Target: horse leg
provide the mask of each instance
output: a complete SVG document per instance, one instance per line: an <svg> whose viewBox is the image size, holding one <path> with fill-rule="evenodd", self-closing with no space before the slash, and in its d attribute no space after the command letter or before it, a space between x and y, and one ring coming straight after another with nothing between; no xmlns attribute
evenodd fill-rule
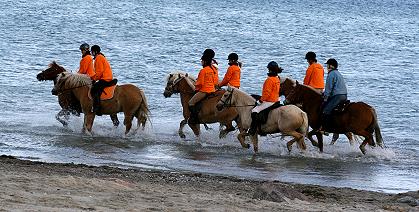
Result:
<svg viewBox="0 0 419 212"><path fill-rule="evenodd" d="M366 154L366 150L365 147L367 143L371 143L372 138L372 134L370 132L363 130L361 131L356 133L356 134L364 137L365 139L359 147L361 151L364 155Z"/></svg>
<svg viewBox="0 0 419 212"><path fill-rule="evenodd" d="M353 135L351 132L349 132L345 133L345 134L348 139L351 146L355 145L354 144L354 140Z"/></svg>
<svg viewBox="0 0 419 212"><path fill-rule="evenodd" d="M250 148L250 145L245 143L245 137L247 133L246 131L241 130L241 131L237 136L238 139L242 147L248 149Z"/></svg>
<svg viewBox="0 0 419 212"><path fill-rule="evenodd" d="M181 121L180 124L178 132L179 136L183 139L186 138L185 134L183 133L183 129L187 122L187 120L185 119Z"/></svg>
<svg viewBox="0 0 419 212"><path fill-rule="evenodd" d="M127 135L130 130L132 126L132 121L134 117L132 114L126 113L123 115L125 116L124 119L124 124L126 128L125 135Z"/></svg>
<svg viewBox="0 0 419 212"><path fill-rule="evenodd" d="M323 135L319 132L317 130L316 135L316 136L318 140L318 147L321 153L322 151L323 153Z"/></svg>
<svg viewBox="0 0 419 212"><path fill-rule="evenodd" d="M257 153L258 151L258 135L256 134L254 135L252 135L251 138L254 148L254 152Z"/></svg>
<svg viewBox="0 0 419 212"><path fill-rule="evenodd" d="M90 112L86 113L85 112L84 121L83 132L87 134L92 135L92 128L95 116L95 114Z"/></svg>
<svg viewBox="0 0 419 212"><path fill-rule="evenodd" d="M235 130L235 128L233 126L231 121L227 123L224 123L222 124L226 126L226 129L220 131L219 136L220 139L225 138L228 133ZM220 127L221 129L221 125L220 123Z"/></svg>
<svg viewBox="0 0 419 212"><path fill-rule="evenodd" d="M339 134L337 133L333 133L333 137L331 143L330 141L330 145L334 145L337 140L338 140L339 136Z"/></svg>
<svg viewBox="0 0 419 212"><path fill-rule="evenodd" d="M304 142L304 135L295 131L290 131L292 132L285 132L283 133L294 137L291 141L287 142L287 148L291 153L292 145L293 143L297 141L298 147L303 150L306 150L306 146Z"/></svg>
<svg viewBox="0 0 419 212"><path fill-rule="evenodd" d="M63 109L61 110L57 113L55 117L56 117L56 118L64 127L68 126L68 122L70 113L68 110ZM61 118L62 117L64 118Z"/></svg>
<svg viewBox="0 0 419 212"><path fill-rule="evenodd" d="M118 127L120 123L118 119L117 114L111 114L110 117L112 121L114 126L117 127Z"/></svg>
<svg viewBox="0 0 419 212"><path fill-rule="evenodd" d="M308 138L311 142L313 146L318 147L318 143L313 139L313 135L317 132L315 130L311 130L313 131L310 131L307 135Z"/></svg>
<svg viewBox="0 0 419 212"><path fill-rule="evenodd" d="M189 127L191 128L194 133L196 137L199 137L200 133L200 124L194 124L188 123Z"/></svg>

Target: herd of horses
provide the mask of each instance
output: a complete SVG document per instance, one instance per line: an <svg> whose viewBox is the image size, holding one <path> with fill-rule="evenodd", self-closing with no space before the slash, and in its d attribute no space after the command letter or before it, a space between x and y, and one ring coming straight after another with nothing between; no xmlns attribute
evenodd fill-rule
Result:
<svg viewBox="0 0 419 212"><path fill-rule="evenodd" d="M166 86L163 94L166 98L175 94L179 94L183 111L183 119L180 123L178 133L181 138L186 138L183 129L186 124L190 127L195 135L199 137L201 124L220 123L220 138L225 137L229 132L239 130L237 137L243 148L250 148L250 144L245 143L246 137L250 137L254 151L258 153L258 135L280 133L284 136L291 136L293 140L287 141L287 149L291 151L293 143L297 142L298 146L302 151L306 149L304 138L306 137L311 141L312 145L318 147L321 153L323 149L323 135L319 130L321 123L321 110L322 98L321 94L307 86L300 84L291 78L281 78L281 95L285 95L287 104L271 110L265 122L258 129L258 134L250 135L246 132L250 128L251 120L251 111L256 103L256 99L241 90L232 87L217 91L202 101L199 116L200 124L188 123L190 112L188 106L188 101L194 95L195 87L195 79L183 72L168 73ZM47 68L36 76L39 81L53 81L54 85L52 93L58 96L58 101L62 109L55 117L66 127L71 114L78 116L82 113L84 114L83 132L91 135L95 114L92 110L92 101L89 96L92 81L87 75L68 72L54 61ZM366 153L365 145L367 145L384 147L375 109L364 102L351 102L345 109L333 115L332 124L324 130L333 134L332 144L337 140L340 134L345 134L352 144L354 135L361 136L365 139L359 147L362 153ZM131 131L134 116L137 120L137 126L136 131L140 128L144 129L146 123L150 118L150 113L144 91L132 84L117 85L112 99L101 101L103 115L109 115L115 127L119 125L117 113L124 112L125 135ZM236 127L232 126L235 121ZM313 138L314 134L317 139Z"/></svg>

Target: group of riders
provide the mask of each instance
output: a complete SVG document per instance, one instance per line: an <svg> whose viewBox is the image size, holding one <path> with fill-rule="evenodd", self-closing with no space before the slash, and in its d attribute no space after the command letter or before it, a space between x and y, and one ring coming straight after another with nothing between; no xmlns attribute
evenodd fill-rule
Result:
<svg viewBox="0 0 419 212"><path fill-rule="evenodd" d="M198 103L213 93L218 89L224 86L230 86L240 89L241 69L242 65L237 54L233 53L228 55L229 66L223 80L219 81L218 72L218 63L215 59L215 52L211 49L206 49L203 53L201 59L202 68L199 72L195 86L195 93L189 102L190 117L188 123L199 123L198 115L199 111ZM323 66L317 62L316 53L309 51L304 57L309 65L306 71L304 79L304 84L323 94L324 100L322 108L322 128L329 124L331 115L334 108L339 104L347 100L347 90L343 76L338 70L338 62L332 58L326 61L328 75L324 83L324 71ZM105 56L101 52L99 45L93 45L90 49L88 43L83 43L80 47L82 57L78 73L88 75L92 80L92 85L91 94L93 101L92 111L101 116L100 100L100 96L104 88L115 85L117 80L113 78L112 70L110 65ZM274 61L270 61L267 66L268 72L262 88L262 95L258 101L258 103L252 110L252 123L248 133L252 135L256 133L258 124L255 118L257 114L279 101L280 87L280 79L278 75L284 70Z"/></svg>

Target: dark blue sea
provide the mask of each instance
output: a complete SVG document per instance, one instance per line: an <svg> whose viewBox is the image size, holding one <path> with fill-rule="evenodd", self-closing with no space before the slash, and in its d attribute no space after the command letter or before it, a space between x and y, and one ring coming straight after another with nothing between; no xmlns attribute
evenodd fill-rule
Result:
<svg viewBox="0 0 419 212"><path fill-rule="evenodd" d="M135 167L139 168L199 172L248 178L354 188L395 193L419 189L419 67L419 2L415 0L328 1L250 0L233 1L173 0L169 1L115 0L102 1L80 0L67 1L61 0L18 1L3 0L0 9L0 79L2 90L0 94L0 153L37 161L106 165L127 168ZM334 146L326 145L322 154L307 142L308 150L302 153L295 148L290 155L286 149L286 141L277 135L261 138L259 155L253 155L252 149L242 149L236 138L237 132L230 134L226 139L218 140L218 124L209 125L213 130L204 131L198 141L186 126L187 139L180 139L176 133L182 116L179 97L164 98L165 77L172 71L181 70L196 76L200 68L200 55L206 47L214 49L219 63L221 79L228 67L226 58L230 52L237 52L243 64L241 89L249 93L261 93L262 84L266 76L266 64L275 59L284 69L282 75L302 81L307 67L304 57L306 52L315 51L321 64L331 57L338 59L340 70L346 79L350 101L364 101L376 109L386 149L368 147L366 156L361 154L357 145L351 146L343 135ZM56 96L51 96L52 82L37 82L36 75L55 60L69 71L76 71L81 57L78 47L84 42L100 45L120 83L132 83L145 90L151 112L151 122L144 131L124 136L124 126L114 129L108 116L95 118L93 137L81 134L83 117L72 117L67 129L54 119L60 109ZM332 137L325 137L327 145Z"/></svg>

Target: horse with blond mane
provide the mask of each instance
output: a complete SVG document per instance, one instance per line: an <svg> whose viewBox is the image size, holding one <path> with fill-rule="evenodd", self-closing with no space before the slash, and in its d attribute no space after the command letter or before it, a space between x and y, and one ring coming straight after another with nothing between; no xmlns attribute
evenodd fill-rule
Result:
<svg viewBox="0 0 419 212"><path fill-rule="evenodd" d="M182 130L187 123L197 137L200 135L200 124L193 124L188 122L190 115L189 107L188 102L194 94L195 90L195 79L194 79L186 73L182 72L174 72L167 75L167 83L163 95L167 98L171 96L176 93L180 93L181 104L183 108L183 115L184 119L180 122L180 126L178 132L179 136L182 138L186 137ZM237 121L239 130L241 130L238 120L238 115L235 109L233 108L220 112L219 113L215 107L222 94L226 91L222 90L218 91L214 95L205 99L201 101L202 107L198 115L201 124L212 123L220 122L219 123L225 126L225 129L221 130L219 136L221 138L226 136L230 132L235 130L232 124L232 121Z"/></svg>
<svg viewBox="0 0 419 212"><path fill-rule="evenodd" d="M372 135L375 133L376 142L380 147L384 147L380 129L378 124L377 115L373 107L363 102L351 102L345 109L343 112L335 113L332 114L331 123L334 123L326 126L325 131L333 133L337 133L341 134L350 132L356 135L363 136L365 139L359 147L362 153L366 153L365 145L368 144L372 146L376 146ZM295 87L286 97L286 101L292 104L301 103L303 110L310 114L314 126L321 126L321 118L320 118L323 99L322 95L310 87L305 85L300 84L297 82ZM322 139L320 139L318 145L321 152L323 149Z"/></svg>
<svg viewBox="0 0 419 212"><path fill-rule="evenodd" d="M130 84L123 85L117 85L115 89L113 97L110 100L101 100L102 114L115 114L119 112L123 112L125 117L124 120L124 125L126 126L125 135L129 132L132 126L132 121L135 116L137 120L138 129L141 125L144 130L146 122L149 118L149 112L146 98L143 91L134 85ZM57 93L57 94L68 91L72 93L76 99L80 102L82 112L84 113L84 117L83 132L90 134L92 133L92 128L95 115L91 110L93 101L89 97L92 80L87 75L79 74L75 74L64 71L56 77L53 92Z"/></svg>
<svg viewBox="0 0 419 212"><path fill-rule="evenodd" d="M255 153L258 152L258 134L262 135L278 133L282 133L282 135L288 135L294 137L291 141L287 142L287 147L290 152L293 144L295 141L301 149L306 150L304 139L308 129L308 119L307 114L295 105L284 105L269 111L268 117L266 123L262 124L257 134L251 136L252 141ZM240 90L229 86L217 105L217 110L236 108L240 118L243 131L238 136L241 146L248 149L250 145L245 143L245 137L249 135L246 131L250 128L251 122L251 111L256 104L256 99Z"/></svg>

